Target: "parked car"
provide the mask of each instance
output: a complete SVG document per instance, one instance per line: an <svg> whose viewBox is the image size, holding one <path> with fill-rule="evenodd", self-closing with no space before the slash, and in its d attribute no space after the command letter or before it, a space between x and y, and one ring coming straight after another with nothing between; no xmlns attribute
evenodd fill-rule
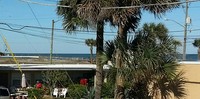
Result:
<svg viewBox="0 0 200 99"><path fill-rule="evenodd" d="M8 89L9 88L1 87L0 88L0 99L10 99L10 93Z"/></svg>

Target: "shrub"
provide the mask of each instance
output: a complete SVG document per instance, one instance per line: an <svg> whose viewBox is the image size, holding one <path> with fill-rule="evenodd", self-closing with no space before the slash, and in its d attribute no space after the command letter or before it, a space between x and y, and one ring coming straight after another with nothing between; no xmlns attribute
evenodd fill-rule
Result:
<svg viewBox="0 0 200 99"><path fill-rule="evenodd" d="M44 91L45 90L41 89L31 88L33 89L28 89L28 99L33 99L37 98L38 99L42 99L42 98L44 95Z"/></svg>
<svg viewBox="0 0 200 99"><path fill-rule="evenodd" d="M114 84L107 82L109 83L104 83L102 87L102 95L101 96L105 98L113 98L114 96L114 86L115 88Z"/></svg>
<svg viewBox="0 0 200 99"><path fill-rule="evenodd" d="M85 95L87 95L87 87L83 85L77 84L73 84L75 85L69 85L68 90L68 95L73 98L75 99L79 99L83 97Z"/></svg>

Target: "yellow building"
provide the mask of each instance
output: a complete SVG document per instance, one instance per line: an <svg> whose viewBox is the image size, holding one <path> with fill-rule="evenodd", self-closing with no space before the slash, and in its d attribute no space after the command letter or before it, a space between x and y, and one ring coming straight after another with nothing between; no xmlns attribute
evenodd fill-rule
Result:
<svg viewBox="0 0 200 99"><path fill-rule="evenodd" d="M196 61L198 62L180 62L180 71L181 69L184 73L185 79L186 77L186 82L185 86L187 95L186 96L186 97L182 99L200 99L200 62Z"/></svg>

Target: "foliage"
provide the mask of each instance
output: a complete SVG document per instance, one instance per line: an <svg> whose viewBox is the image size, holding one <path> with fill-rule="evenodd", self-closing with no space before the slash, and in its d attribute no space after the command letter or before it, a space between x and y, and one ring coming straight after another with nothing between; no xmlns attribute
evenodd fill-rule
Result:
<svg viewBox="0 0 200 99"><path fill-rule="evenodd" d="M181 41L177 40L173 40L173 42L171 42L175 45L173 46L182 46Z"/></svg>
<svg viewBox="0 0 200 99"><path fill-rule="evenodd" d="M95 89L93 88L89 89L91 90L87 90L88 94L85 95L84 98L89 99L94 99L95 97Z"/></svg>
<svg viewBox="0 0 200 99"><path fill-rule="evenodd" d="M98 28L98 22L102 22L103 23L104 21L109 22L114 26L118 26L118 34L119 40L122 44L126 42L127 32L129 30L135 30L138 25L141 18L141 14L142 10L145 10L150 12L157 16L161 15L174 8L178 7L179 4L167 5L159 5L147 6L137 7L122 9L104 9L102 8L109 7L117 7L130 6L134 6L144 4L150 4L167 3L176 2L180 0L152 0L154 1L148 0L123 0L125 1L117 0L77 0L60 0L59 3L61 5L71 6L69 7L58 7L57 10L57 14L61 16L63 19L63 26L67 31L71 30L75 30L78 26L78 28L87 27L89 23L97 23L97 43L98 41L97 48L97 57L99 52L100 54L103 48L103 24L101 24L101 29ZM98 83L96 88L97 88L96 92L97 94L101 93L101 89L102 79L100 74L102 74L102 66L103 65L99 64L99 60L97 60L97 83ZM121 51L119 50L117 55L119 56L119 59L116 59L116 62L120 63L121 61L120 53ZM116 64L117 67L124 67L119 65L122 65L120 64ZM98 31L99 33L101 35L98 35ZM98 98L100 98L99 96L98 94Z"/></svg>
<svg viewBox="0 0 200 99"><path fill-rule="evenodd" d="M67 72L65 71L53 70L50 70L42 72L43 79L44 85L46 85L50 91L50 94L53 90L53 88L59 85L61 86L59 87L66 87L70 82L69 81L69 77Z"/></svg>
<svg viewBox="0 0 200 99"><path fill-rule="evenodd" d="M133 90L132 92L137 94L138 95L143 95L142 99L143 98L147 99L151 97L157 97L160 95L162 98L167 99L170 97L170 93L173 93L176 98L180 98L184 96L185 95L184 90L184 78L182 77L182 73L175 74L177 73L176 68L177 70L178 64L175 62L173 42L173 38L169 37L166 33L168 32L166 30L165 35L166 36L161 36L161 39L159 35L154 37L153 36L149 36L151 33L151 31L146 32L142 31L137 35L136 34L135 38L140 38L140 41L135 40L136 44L135 47L137 48L133 50L129 50L129 52L126 52L125 59L128 67L131 68L135 68L131 70L128 71L131 73L127 73L126 77L130 76L128 77L130 78L125 78L129 81L130 81L134 82L131 89ZM148 28L153 30L155 29L151 27L151 23L150 25L145 28ZM142 90L138 90L134 91L136 88L137 90L140 86ZM161 28L157 28L159 32L159 29L164 30ZM139 91L139 93L135 93L138 92ZM172 83L175 82L177 83ZM136 96L135 94L134 97Z"/></svg>
<svg viewBox="0 0 200 99"><path fill-rule="evenodd" d="M178 57L177 46L182 46L181 42L179 40L175 40L175 38L172 42L173 46L174 44L174 48L176 55L177 59Z"/></svg>
<svg viewBox="0 0 200 99"><path fill-rule="evenodd" d="M92 39L86 39L85 42L86 45L90 47L92 46L96 46L96 40Z"/></svg>
<svg viewBox="0 0 200 99"><path fill-rule="evenodd" d="M198 47L198 60L200 60L200 39L195 39L193 43L194 46L197 47Z"/></svg>
<svg viewBox="0 0 200 99"><path fill-rule="evenodd" d="M28 89L28 98L31 99L36 99L34 98L38 99L42 99L42 98L44 95L44 89L40 89L32 88L33 89Z"/></svg>
<svg viewBox="0 0 200 99"><path fill-rule="evenodd" d="M92 39L86 39L85 42L86 45L90 47L90 63L93 63L93 46L96 46L96 40Z"/></svg>
<svg viewBox="0 0 200 99"><path fill-rule="evenodd" d="M195 39L193 43L192 44L196 47L200 47L200 39Z"/></svg>
<svg viewBox="0 0 200 99"><path fill-rule="evenodd" d="M82 2L78 2L71 0L59 0L58 4L67 6L71 6L70 8L68 7L62 7L58 6L57 9L57 15L61 16L63 19L63 25L64 29L68 32L72 32L72 31L77 29L78 28L88 28L89 23L88 21L83 19L84 18L80 18L77 13L78 8L75 6L77 5L81 3Z"/></svg>
<svg viewBox="0 0 200 99"><path fill-rule="evenodd" d="M102 87L102 97L107 98L113 98L114 96L114 89L115 87L113 83L109 82L105 83L104 83Z"/></svg>
<svg viewBox="0 0 200 99"><path fill-rule="evenodd" d="M79 99L85 96L86 94L87 96L87 87L83 85L77 84L73 84L75 85L69 85L68 90L68 95L71 97L73 97L73 99Z"/></svg>
<svg viewBox="0 0 200 99"><path fill-rule="evenodd" d="M96 47L97 45L96 54L98 56L100 56L100 54L103 50L103 43L104 43L103 39L104 21L105 20L97 20L99 21L96 23L95 24L98 14L99 14L98 9L99 11L99 7L95 7L99 5L99 1L92 1L94 2L87 0L89 1L81 0L59 0L58 4L67 6L71 6L69 7L62 7L58 6L57 9L57 14L63 18L63 25L64 29L68 32L78 29L84 28L88 29L89 26L93 28L94 27L96 27L97 28L96 37L97 42ZM100 97L101 91L102 79L103 67L101 63L100 65L100 60L96 60L97 69L96 70L97 80L96 84L97 83L95 94L96 97ZM85 14L85 11L90 11L95 13L92 14L86 12ZM81 11L81 8L85 8L89 10ZM85 17L83 16L88 14L90 14L90 16L89 17ZM87 20L86 18L90 19L93 18L95 19L95 22L94 21L94 20ZM90 8L94 9L95 10L90 10ZM92 5L87 5L88 3ZM95 6L90 6L93 5ZM94 3L96 4L93 4ZM91 24L92 23L92 26Z"/></svg>
<svg viewBox="0 0 200 99"><path fill-rule="evenodd" d="M129 98L139 99L143 99L160 98L157 96L161 96L163 99L167 99L170 97L171 93L177 98L182 98L185 94L183 73L181 72L177 72L177 69L178 65L175 60L176 60L176 57L174 56L175 52L173 41L173 38L172 38L168 36L166 28L161 24L155 25L157 24L145 24L144 29L145 30L141 29L137 31L134 39L129 39L127 44L126 45L127 49L123 51L123 61L124 65L125 66L120 69L111 69L109 78L110 78L114 80L116 79L111 75L116 75L116 71L125 77L124 82L127 82L126 97ZM165 30L162 35L163 36L160 36L159 31L161 30ZM157 28L161 26L163 27L161 28ZM113 65L115 65L115 62L113 62ZM115 41L114 43L119 43ZM116 47L113 48L116 49ZM111 57L114 58L116 57Z"/></svg>
<svg viewBox="0 0 200 99"><path fill-rule="evenodd" d="M0 52L0 56L4 56L5 54L6 53Z"/></svg>

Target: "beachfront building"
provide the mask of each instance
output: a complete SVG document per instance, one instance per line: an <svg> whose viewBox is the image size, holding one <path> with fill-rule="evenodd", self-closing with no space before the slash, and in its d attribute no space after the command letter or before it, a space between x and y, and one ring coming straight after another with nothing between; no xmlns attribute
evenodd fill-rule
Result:
<svg viewBox="0 0 200 99"><path fill-rule="evenodd" d="M73 82L78 83L81 77L82 78L93 79L95 78L95 74L96 66L95 64L21 64L20 67L16 64L0 64L0 86L4 86L9 88L15 86L13 87L20 88L21 86L21 74L20 70L25 74L27 83L30 85L28 86L33 86L36 82L37 81L42 81L42 71L54 70L58 70L67 71ZM109 68L104 68L105 70Z"/></svg>
<svg viewBox="0 0 200 99"><path fill-rule="evenodd" d="M64 70L68 72L70 76L74 81L78 80L83 77L94 78L95 78L95 74L96 66L95 64L21 64L21 69L26 76L27 81L32 87L36 82L38 80L42 80L42 76L41 73L42 71L53 70ZM180 62L180 66L179 70L184 72L185 73L184 76L186 79L185 83L186 82L185 86L187 95L186 96L184 99L199 99L200 95L199 96L200 90L200 75L197 74L200 72L200 62L196 61L197 62L192 62L186 61L184 62ZM15 64L0 64L0 86L5 86L9 88L12 86L21 87L20 83L21 81L21 74L17 65ZM108 66L105 66L104 69L105 71L109 69Z"/></svg>

